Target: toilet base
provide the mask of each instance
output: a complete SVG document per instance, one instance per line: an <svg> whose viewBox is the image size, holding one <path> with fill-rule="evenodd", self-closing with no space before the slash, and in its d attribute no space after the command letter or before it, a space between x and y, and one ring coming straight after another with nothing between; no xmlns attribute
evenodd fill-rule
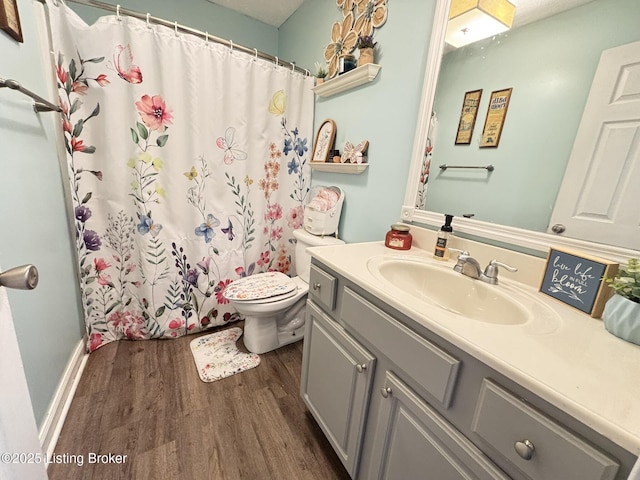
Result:
<svg viewBox="0 0 640 480"><path fill-rule="evenodd" d="M303 339L304 335L304 313L303 311L293 319L289 315L286 318L281 315L265 316L259 316L245 315L244 334L244 342L245 346L250 352L258 354L266 353L278 348ZM306 299L302 299L300 308L304 308L304 303ZM297 310L295 306L292 310Z"/></svg>

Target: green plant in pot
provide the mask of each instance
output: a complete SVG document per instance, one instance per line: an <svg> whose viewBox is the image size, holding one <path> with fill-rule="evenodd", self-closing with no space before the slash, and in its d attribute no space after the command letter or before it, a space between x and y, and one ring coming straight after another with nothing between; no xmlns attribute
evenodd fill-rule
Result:
<svg viewBox="0 0 640 480"><path fill-rule="evenodd" d="M315 62L315 66L316 70L315 77L317 78L317 82L315 83L319 84L323 83L328 75L328 69L326 65L319 62Z"/></svg>
<svg viewBox="0 0 640 480"><path fill-rule="evenodd" d="M615 292L615 295L607 301L602 317L606 329L611 333L627 341L640 345L640 263L637 258L630 259L626 268L620 268L615 277L604 279Z"/></svg>

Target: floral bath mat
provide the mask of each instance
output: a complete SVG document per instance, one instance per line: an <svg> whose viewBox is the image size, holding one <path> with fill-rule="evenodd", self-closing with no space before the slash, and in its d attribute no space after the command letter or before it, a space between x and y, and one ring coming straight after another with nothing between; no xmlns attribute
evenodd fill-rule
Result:
<svg viewBox="0 0 640 480"><path fill-rule="evenodd" d="M234 327L225 330L196 338L190 342L190 346L200 378L204 382L212 382L258 366L261 360L257 354L244 353L238 350L236 343L242 334L242 328Z"/></svg>

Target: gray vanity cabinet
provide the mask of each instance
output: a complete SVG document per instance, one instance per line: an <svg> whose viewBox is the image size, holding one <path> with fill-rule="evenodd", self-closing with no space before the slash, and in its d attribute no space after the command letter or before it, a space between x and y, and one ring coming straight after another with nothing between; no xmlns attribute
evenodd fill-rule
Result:
<svg viewBox="0 0 640 480"><path fill-rule="evenodd" d="M304 401L339 456L349 474L355 479L361 447L365 422L375 364L375 358L352 338L344 329L320 310L311 300L307 304L301 383L301 393Z"/></svg>
<svg viewBox="0 0 640 480"><path fill-rule="evenodd" d="M636 459L634 455L470 355L389 306L360 286L327 268L313 258L306 321L301 384L302 397L353 478L363 480L400 480L423 479L446 480L622 480L627 478Z"/></svg>
<svg viewBox="0 0 640 480"><path fill-rule="evenodd" d="M453 480L510 480L507 476L500 470L476 447L395 375L387 370L385 376L385 381L379 392L373 392L383 397L378 410L378 419L372 449L371 461L372 465L371 472L376 472L376 480L417 480L427 478Z"/></svg>

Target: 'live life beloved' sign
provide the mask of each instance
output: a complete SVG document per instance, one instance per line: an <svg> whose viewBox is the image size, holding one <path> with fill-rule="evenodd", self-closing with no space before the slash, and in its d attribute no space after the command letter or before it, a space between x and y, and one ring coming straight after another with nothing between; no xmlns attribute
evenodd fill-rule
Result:
<svg viewBox="0 0 640 480"><path fill-rule="evenodd" d="M610 261L588 256L575 252L551 248L548 257L543 279L539 290L598 319L601 315L610 292L604 281L605 277L613 277L617 271L618 264Z"/></svg>

